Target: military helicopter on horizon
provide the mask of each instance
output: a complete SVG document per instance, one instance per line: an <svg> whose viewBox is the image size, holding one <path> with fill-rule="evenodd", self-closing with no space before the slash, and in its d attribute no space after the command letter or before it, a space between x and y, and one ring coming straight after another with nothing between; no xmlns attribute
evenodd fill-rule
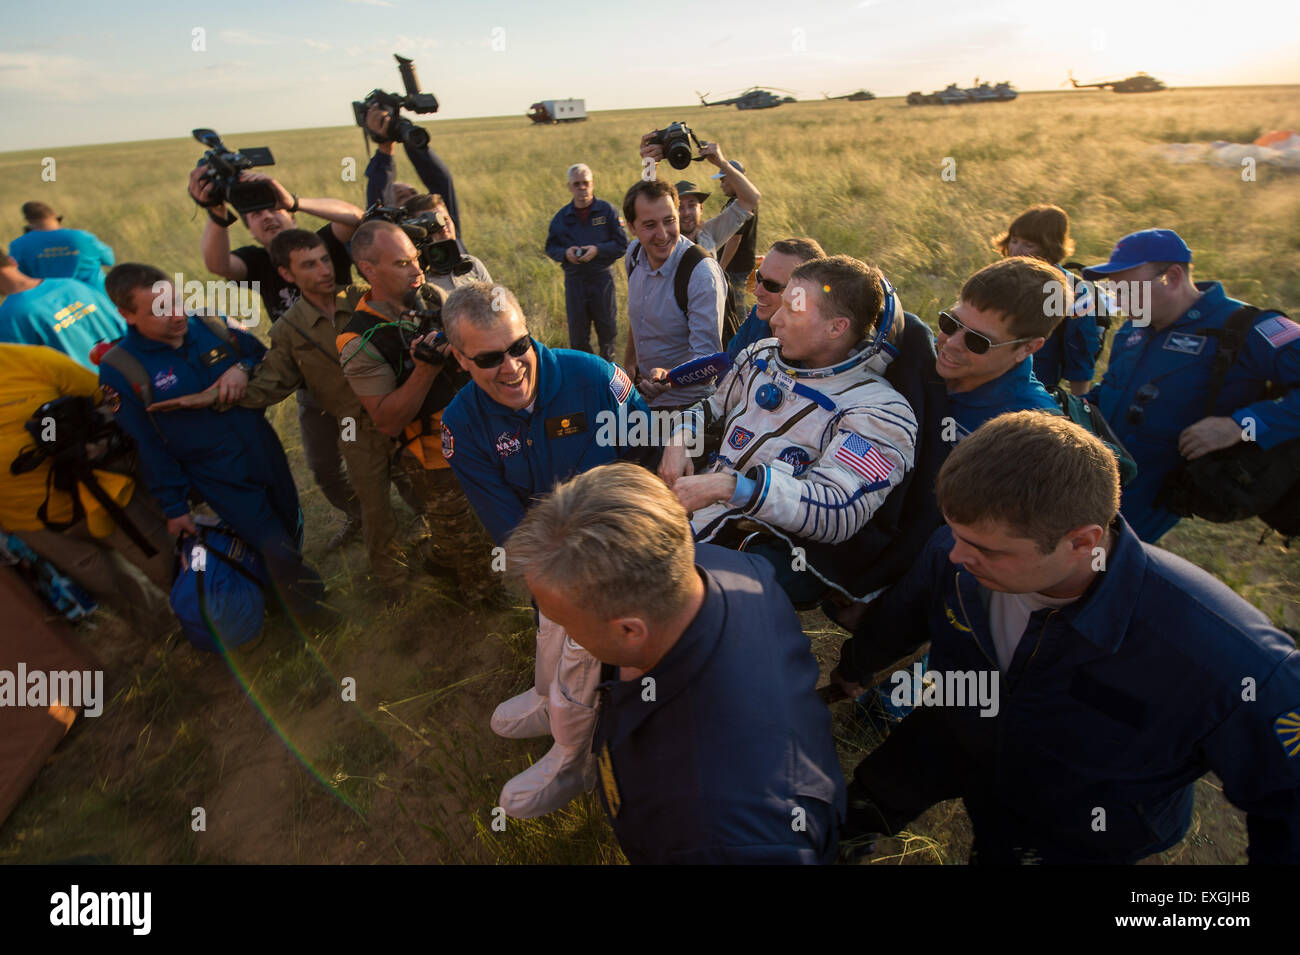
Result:
<svg viewBox="0 0 1300 955"><path fill-rule="evenodd" d="M1161 81L1144 72L1139 72L1134 75L1124 79L1080 84L1070 71L1069 81L1075 89L1092 88L1104 89L1108 87L1117 93L1139 93L1165 91L1169 88Z"/></svg>
<svg viewBox="0 0 1300 955"><path fill-rule="evenodd" d="M864 89L860 89L851 93L834 96L830 96L827 92L823 91L824 99L831 100L868 101L876 99L875 94Z"/></svg>
<svg viewBox="0 0 1300 955"><path fill-rule="evenodd" d="M788 103L797 102L792 95L782 97L772 90L758 87L752 87L734 97L713 102L708 102L706 97L711 94L697 92L702 105L706 107L734 105L738 110L749 110L773 108ZM788 89L779 91L789 93Z"/></svg>

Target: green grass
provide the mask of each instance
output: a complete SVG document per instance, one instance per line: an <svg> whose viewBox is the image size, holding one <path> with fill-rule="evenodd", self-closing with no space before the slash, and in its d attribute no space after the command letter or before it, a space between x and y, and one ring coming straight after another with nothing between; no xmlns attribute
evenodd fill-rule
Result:
<svg viewBox="0 0 1300 955"><path fill-rule="evenodd" d="M398 606L382 607L369 596L363 547L324 548L339 519L307 476L291 402L269 412L295 469L308 526L307 555L324 576L345 624L304 641L283 618L270 621L262 645L236 658L243 686L216 657L149 644L107 613L82 631L106 664L109 699L103 717L80 722L0 831L0 861L42 862L91 853L132 862L618 862L622 859L593 794L544 819L491 827L500 785L544 753L549 741L500 741L486 726L493 706L531 683L533 647L530 611L469 612L439 583L426 577ZM588 123L540 129L512 117L429 123L436 147L455 172L467 246L518 294L534 334L551 344L565 344L562 271L541 253L547 223L568 198L563 170L577 160L593 166L597 194L616 203L640 171L635 145L642 131L682 118L744 163L761 191L760 245L788 235L811 235L828 249L876 262L898 286L905 306L930 322L969 274L995 258L988 241L1029 203L1056 202L1070 211L1080 261L1102 261L1119 235L1150 226L1175 227L1194 249L1197 277L1220 279L1236 297L1297 311L1300 304L1300 176L1260 166L1257 182L1243 183L1236 170L1167 164L1154 152L1167 142L1221 138L1247 142L1265 130L1300 126L1296 88L1173 90L1154 97L1062 93L1024 95L1015 102L962 109L908 108L899 100L802 103L757 113L689 108L596 113ZM12 213L29 198L54 204L70 226L90 229L114 246L117 256L206 280L197 243L203 222L184 195L186 177L201 149L192 140L179 140L0 154L0 207ZM1285 551L1275 538L1257 546L1261 524L1215 525L1188 520L1163 545L1216 574L1276 622L1300 627L1300 549ZM363 204L363 184L342 178L346 158L365 168L357 130L342 128L249 135L222 130L231 146L271 145L279 162L272 172L298 195L330 195ZM877 848L872 864L961 864L969 851L969 825L958 803L944 803ZM1242 819L1207 779L1198 786L1197 831L1159 862L1242 861ZM841 762L847 772L879 741L839 703L832 713ZM834 662L843 634L815 613L803 619L824 672ZM208 809L208 831L191 831L191 809ZM55 157L58 179L43 183L40 160ZM340 680L355 678L357 702L341 700ZM940 179L945 156L957 160L957 181ZM699 167L670 177L703 179ZM250 241L237 224L231 244ZM412 178L399 150L399 177Z"/></svg>

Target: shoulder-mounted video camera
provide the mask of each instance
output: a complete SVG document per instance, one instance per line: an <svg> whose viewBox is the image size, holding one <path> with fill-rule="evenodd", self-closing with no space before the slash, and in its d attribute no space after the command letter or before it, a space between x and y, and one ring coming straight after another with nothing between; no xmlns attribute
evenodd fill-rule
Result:
<svg viewBox="0 0 1300 955"><path fill-rule="evenodd" d="M437 350L447 342L442 320L442 299L437 288L427 283L411 290L404 296L402 318L414 323L416 327L412 337L426 336L433 332L433 338L427 338L415 346L413 354L416 359L429 364L443 364L447 359Z"/></svg>
<svg viewBox="0 0 1300 955"><path fill-rule="evenodd" d="M371 91L363 101L352 101L356 124L377 142L401 142L411 148L423 148L428 145L429 137L427 132L399 114L399 109L406 109L419 114L429 114L438 112L439 104L434 94L420 91L412 60L395 54L405 91L405 96L376 89ZM370 131L366 125L366 114L372 106L378 106L388 113L391 120L387 135L381 136Z"/></svg>
<svg viewBox="0 0 1300 955"><path fill-rule="evenodd" d="M243 171L254 167L275 165L275 161L268 147L257 147L233 151L227 149L216 132L210 129L201 128L191 131L194 138L209 148L197 163L208 167L202 178L214 184L213 201L228 202L241 214L276 207L278 202L274 189L267 182L241 182L239 178Z"/></svg>
<svg viewBox="0 0 1300 955"><path fill-rule="evenodd" d="M440 275L463 275L472 272L474 265L459 238L437 240L433 238L444 230L449 220L444 209L440 208L410 214L404 208L383 206L377 203L366 210L362 221L378 219L398 225L408 236L419 252L421 266L424 271Z"/></svg>

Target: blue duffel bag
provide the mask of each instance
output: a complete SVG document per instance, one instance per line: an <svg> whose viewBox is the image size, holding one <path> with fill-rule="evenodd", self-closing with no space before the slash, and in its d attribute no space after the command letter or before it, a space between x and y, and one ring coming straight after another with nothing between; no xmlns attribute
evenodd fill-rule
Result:
<svg viewBox="0 0 1300 955"><path fill-rule="evenodd" d="M184 534L179 541L179 568L170 593L171 606L189 641L197 649L219 654L250 642L261 634L265 611L265 591L269 578L260 555L239 538L224 523L214 526L198 523L198 536Z"/></svg>

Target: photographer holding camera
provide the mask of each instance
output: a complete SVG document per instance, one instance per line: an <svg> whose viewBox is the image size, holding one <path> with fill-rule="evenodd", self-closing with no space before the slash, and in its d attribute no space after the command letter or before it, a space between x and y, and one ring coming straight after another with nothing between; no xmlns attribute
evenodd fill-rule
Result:
<svg viewBox="0 0 1300 955"><path fill-rule="evenodd" d="M665 130L655 130L642 137L640 151L643 160L652 159L655 163L666 158L675 169L685 170L691 161L707 161L718 168L719 172L715 177L725 182L724 192L731 198L718 215L704 222L700 222L700 209L711 193L699 190L689 179L677 182L680 234L694 242L713 256L755 216L761 195L746 176L742 166L726 159L718 142L696 141L699 145L699 157L690 157L687 145L687 163L682 165L679 143L682 139L673 127L680 127L693 139L695 134L681 124L673 124Z"/></svg>
<svg viewBox="0 0 1300 955"><path fill-rule="evenodd" d="M427 281L449 295L457 287L477 282L493 282L488 269L477 257L467 253L459 239L456 225L441 194L420 194L408 199L401 207L406 218L402 225L415 224L426 233L419 241L421 260Z"/></svg>
<svg viewBox="0 0 1300 955"><path fill-rule="evenodd" d="M277 205L239 215L257 243L231 250L228 228L236 219L225 211L226 192L209 178L207 164L199 164L190 175L189 196L209 213L200 242L207 269L229 280L259 282L263 302L274 323L302 296L298 287L284 278L271 260L267 247L279 233L296 227L295 212L301 211L330 221L316 232L329 252L336 284L344 287L351 282L351 260L345 246L361 221L362 211L348 202L333 199L296 197L274 178L244 169L239 176L239 184L258 184L272 192ZM339 546L360 530L355 493L349 481L337 446L340 426L336 418L325 411L305 387L297 392L299 426L304 452L314 479L329 503L345 516L345 522L330 546Z"/></svg>
<svg viewBox="0 0 1300 955"><path fill-rule="evenodd" d="M442 292L426 281L415 245L401 226L377 218L363 223L352 240L352 252L358 269L372 287L358 302L336 341L345 377L379 431L400 441L393 479L407 482L414 493L403 497L423 501L431 535L428 564L456 574L464 600L471 603L489 598L500 589L490 568L491 544L442 454L441 414L460 388L471 379L448 358L447 346L440 336Z"/></svg>
<svg viewBox="0 0 1300 955"><path fill-rule="evenodd" d="M367 209L377 204L400 206L421 193L408 184L396 181L396 165L394 155L397 140L389 137L395 121L395 112L376 104L367 106L364 128L376 146L365 171L367 181L366 194ZM407 140L403 144L408 159L428 193L441 197L447 213L458 230L460 222L453 177L449 168L430 146L414 146Z"/></svg>
<svg viewBox="0 0 1300 955"><path fill-rule="evenodd" d="M166 592L171 582L172 544L163 515L152 498L127 472L133 470L134 456L101 454L98 447L86 445L86 430L77 426L79 410L97 418L108 410L87 407L100 393L95 375L52 347L0 343L0 524L100 601L115 607L140 631L162 634L174 623ZM65 489L59 487L68 466L80 476L88 474L114 507L105 506L82 480ZM67 417L55 406L70 400L87 402L86 408L64 407ZM113 426L101 420L92 437L97 437ZM137 536L149 545L152 555L137 542Z"/></svg>

